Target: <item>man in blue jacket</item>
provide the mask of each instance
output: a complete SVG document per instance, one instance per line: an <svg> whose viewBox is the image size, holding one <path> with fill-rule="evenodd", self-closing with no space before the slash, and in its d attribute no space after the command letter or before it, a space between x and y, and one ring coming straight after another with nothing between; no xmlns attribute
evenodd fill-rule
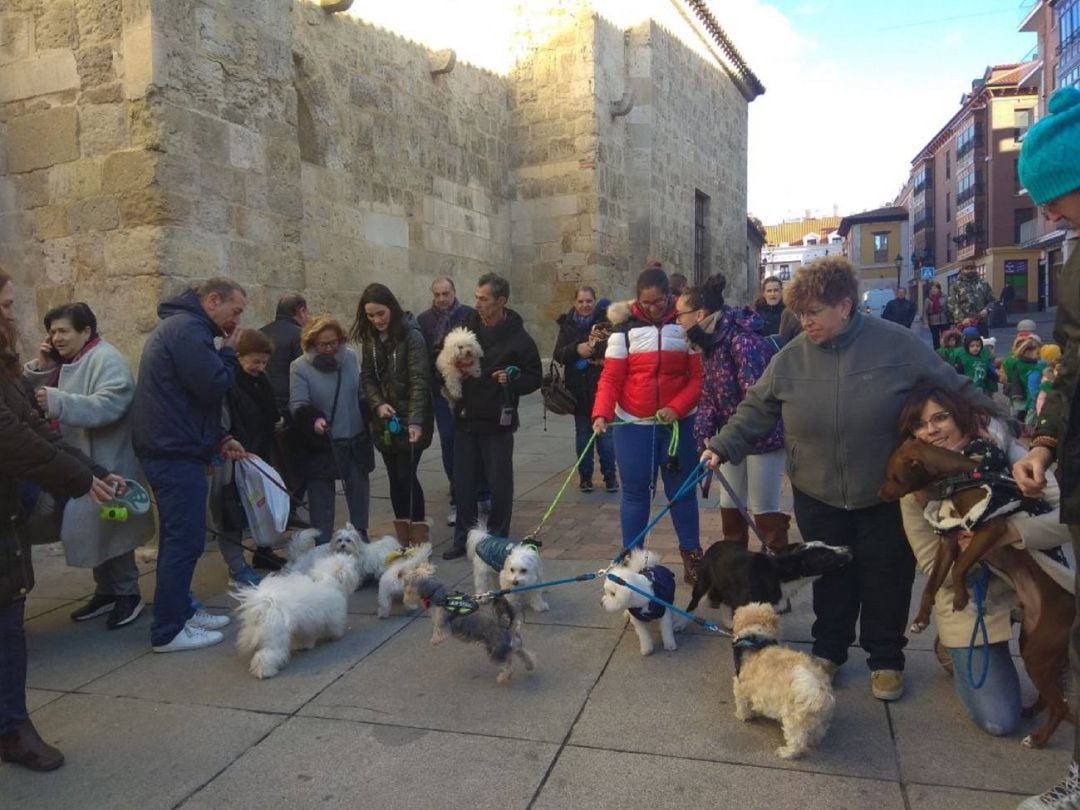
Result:
<svg viewBox="0 0 1080 810"><path fill-rule="evenodd" d="M246 293L234 280L215 277L159 305L160 322L143 347L132 412L134 448L156 498L160 521L158 566L151 639L155 653L195 649L219 643L223 637L218 630L229 622L228 617L211 615L196 608L189 595L193 572L204 547L208 485L206 466L218 455L228 460L244 456L244 448L222 429L222 400L233 383L238 363L235 344L239 335L238 323L246 304ZM213 340L225 337L219 350Z"/></svg>

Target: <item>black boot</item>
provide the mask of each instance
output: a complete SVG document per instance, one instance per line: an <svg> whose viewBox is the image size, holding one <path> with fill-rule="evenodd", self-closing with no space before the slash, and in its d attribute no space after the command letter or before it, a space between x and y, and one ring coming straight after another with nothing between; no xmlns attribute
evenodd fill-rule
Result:
<svg viewBox="0 0 1080 810"><path fill-rule="evenodd" d="M20 765L34 771L50 771L60 767L64 762L64 756L59 750L43 741L31 721L27 720L17 728L0 735L0 760Z"/></svg>

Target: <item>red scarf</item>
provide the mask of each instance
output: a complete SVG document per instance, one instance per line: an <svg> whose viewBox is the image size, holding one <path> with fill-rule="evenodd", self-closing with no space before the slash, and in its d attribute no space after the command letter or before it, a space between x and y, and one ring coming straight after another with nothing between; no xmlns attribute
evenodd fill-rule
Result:
<svg viewBox="0 0 1080 810"><path fill-rule="evenodd" d="M936 315L942 312L941 301L942 296L940 293L936 295L931 293L929 298L931 306L930 313Z"/></svg>
<svg viewBox="0 0 1080 810"><path fill-rule="evenodd" d="M78 361L83 357L101 341L100 336L95 336L85 344L83 348L69 359L60 358L54 371L48 383L48 387L57 387L59 382L60 373L63 366Z"/></svg>

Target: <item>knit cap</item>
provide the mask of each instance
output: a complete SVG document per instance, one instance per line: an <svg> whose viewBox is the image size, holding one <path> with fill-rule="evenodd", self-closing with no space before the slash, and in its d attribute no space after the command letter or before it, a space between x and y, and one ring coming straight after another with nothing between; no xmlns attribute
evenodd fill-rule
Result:
<svg viewBox="0 0 1080 810"><path fill-rule="evenodd" d="M1017 325L1017 335L1029 334L1035 332L1037 326L1034 320L1030 319L1021 319Z"/></svg>
<svg viewBox="0 0 1080 810"><path fill-rule="evenodd" d="M1073 86L1058 89L1049 99L1047 114L1030 127L1024 137L1018 169L1021 181L1035 203L1042 205L1080 188L1080 88Z"/></svg>
<svg viewBox="0 0 1080 810"><path fill-rule="evenodd" d="M962 332L962 336L965 340L972 337L982 337L978 327L973 326L969 326L964 328Z"/></svg>
<svg viewBox="0 0 1080 810"><path fill-rule="evenodd" d="M1061 347L1056 344L1046 344L1041 347L1040 352L1040 359L1048 363L1058 362L1061 358L1062 354Z"/></svg>

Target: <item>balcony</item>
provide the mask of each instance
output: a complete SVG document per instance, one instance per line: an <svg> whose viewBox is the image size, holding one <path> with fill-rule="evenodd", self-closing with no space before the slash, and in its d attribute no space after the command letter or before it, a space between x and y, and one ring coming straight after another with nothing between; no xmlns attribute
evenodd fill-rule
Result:
<svg viewBox="0 0 1080 810"><path fill-rule="evenodd" d="M932 173L928 172L913 186L913 195L918 195L930 188L932 188L933 182Z"/></svg>
<svg viewBox="0 0 1080 810"><path fill-rule="evenodd" d="M985 190L982 183L975 183L962 191L958 192L956 199L956 204L958 209L976 196L981 196L985 194Z"/></svg>
<svg viewBox="0 0 1080 810"><path fill-rule="evenodd" d="M913 230L917 233L925 229L933 226L934 222L934 215L933 208L928 207L919 213L913 223Z"/></svg>
<svg viewBox="0 0 1080 810"><path fill-rule="evenodd" d="M958 163L967 155L974 150L983 147L984 141L981 132L968 139L962 144L957 144L956 157Z"/></svg>

